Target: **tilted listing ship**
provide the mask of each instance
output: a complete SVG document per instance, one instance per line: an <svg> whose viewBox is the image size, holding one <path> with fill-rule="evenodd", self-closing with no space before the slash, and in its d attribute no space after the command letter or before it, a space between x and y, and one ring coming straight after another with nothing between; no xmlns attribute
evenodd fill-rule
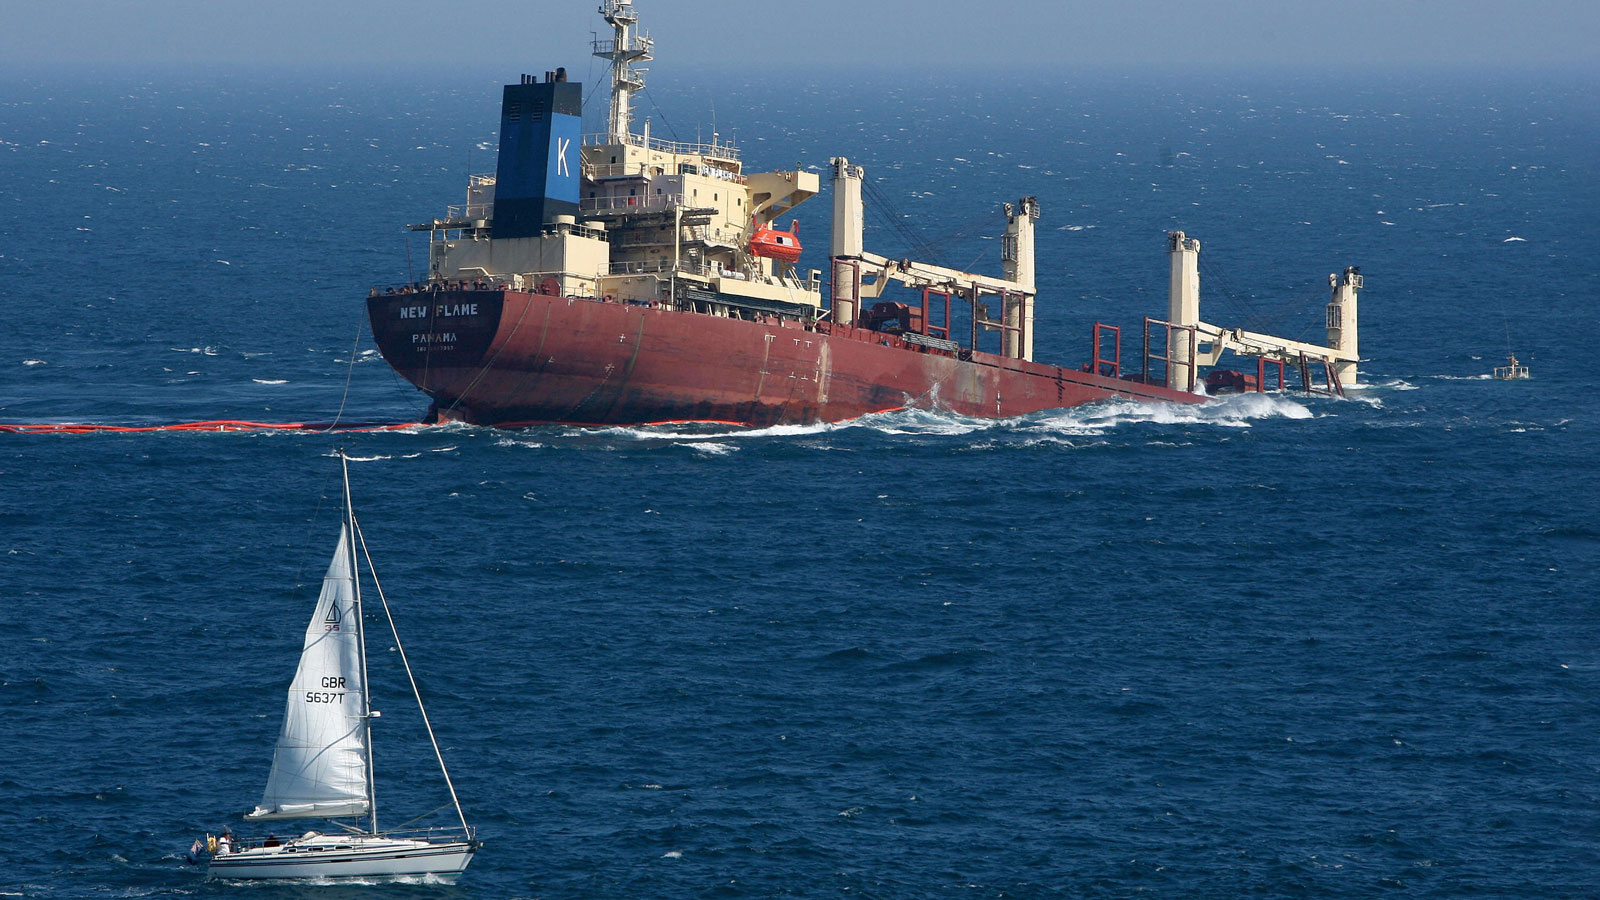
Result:
<svg viewBox="0 0 1600 900"><path fill-rule="evenodd" d="M1142 359L1123 371L1120 330L1096 325L1089 364L1070 369L1033 361L1035 197L1006 205L1000 277L869 253L863 239L862 168L841 157L832 160L831 306L824 307L820 270L798 271L799 235L772 223L820 190L820 176L802 169L747 173L739 149L714 134L709 143L670 142L631 132L630 98L645 85L638 63L651 60L653 40L639 32L631 0L605 0L599 11L615 33L593 47L612 67L607 133L581 134L582 88L560 69L504 87L497 172L469 177L466 204L412 229L429 233L429 276L414 284L374 288L367 302L372 328L384 359L432 399L431 418L489 425L616 424L711 421L758 426L843 420L875 412L918 406L978 417L1003 417L1121 397L1152 401L1195 402L1199 366L1215 365L1225 351L1258 357L1255 377L1228 371L1218 386L1260 390L1266 385L1266 365L1293 365L1308 388L1318 374L1329 391L1351 385L1355 379L1357 269L1331 276L1327 347L1210 325L1198 319L1198 242L1175 231L1170 238L1171 288L1168 320L1146 319ZM910 288L909 303L879 300L891 281ZM952 319L952 303L965 307L962 318Z"/></svg>

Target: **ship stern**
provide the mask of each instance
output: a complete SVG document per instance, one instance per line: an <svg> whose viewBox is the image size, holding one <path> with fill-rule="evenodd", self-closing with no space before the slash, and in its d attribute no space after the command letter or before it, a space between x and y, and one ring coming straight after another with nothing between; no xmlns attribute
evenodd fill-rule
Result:
<svg viewBox="0 0 1600 900"><path fill-rule="evenodd" d="M379 352L394 370L432 398L435 409L452 408L486 364L499 329L505 305L505 291L497 289L407 287L376 290L367 299L370 326Z"/></svg>

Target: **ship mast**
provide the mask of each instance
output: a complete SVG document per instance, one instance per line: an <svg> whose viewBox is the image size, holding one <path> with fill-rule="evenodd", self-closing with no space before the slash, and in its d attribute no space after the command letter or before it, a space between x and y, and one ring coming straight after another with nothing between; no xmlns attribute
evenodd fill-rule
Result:
<svg viewBox="0 0 1600 900"><path fill-rule="evenodd" d="M608 130L608 140L622 144L629 138L631 115L631 93L645 89L644 76L648 69L634 69L631 63L652 61L653 38L636 32L638 17L632 6L632 0L604 0L598 11L613 28L615 35L613 40L594 40L593 45L593 56L610 60L612 77L611 96Z"/></svg>

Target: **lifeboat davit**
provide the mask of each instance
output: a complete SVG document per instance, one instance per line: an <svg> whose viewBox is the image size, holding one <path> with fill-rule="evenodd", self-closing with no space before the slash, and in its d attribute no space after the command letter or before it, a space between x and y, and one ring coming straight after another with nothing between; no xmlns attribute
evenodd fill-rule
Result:
<svg viewBox="0 0 1600 900"><path fill-rule="evenodd" d="M756 256L770 258L792 264L798 262L802 248L798 238L798 220L792 220L790 230L786 232L776 230L768 224L758 226L750 241L750 252Z"/></svg>

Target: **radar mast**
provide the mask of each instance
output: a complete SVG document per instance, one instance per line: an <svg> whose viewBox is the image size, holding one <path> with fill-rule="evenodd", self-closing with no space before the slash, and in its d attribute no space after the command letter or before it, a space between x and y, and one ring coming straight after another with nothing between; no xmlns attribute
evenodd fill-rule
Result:
<svg viewBox="0 0 1600 900"><path fill-rule="evenodd" d="M593 55L610 61L612 78L608 133L609 141L621 143L626 142L630 132L631 116L631 93L645 89L644 75L649 70L644 68L635 69L632 63L652 61L653 38L637 33L638 14L633 9L632 0L606 0L597 10L614 29L614 38L610 40L594 40Z"/></svg>

